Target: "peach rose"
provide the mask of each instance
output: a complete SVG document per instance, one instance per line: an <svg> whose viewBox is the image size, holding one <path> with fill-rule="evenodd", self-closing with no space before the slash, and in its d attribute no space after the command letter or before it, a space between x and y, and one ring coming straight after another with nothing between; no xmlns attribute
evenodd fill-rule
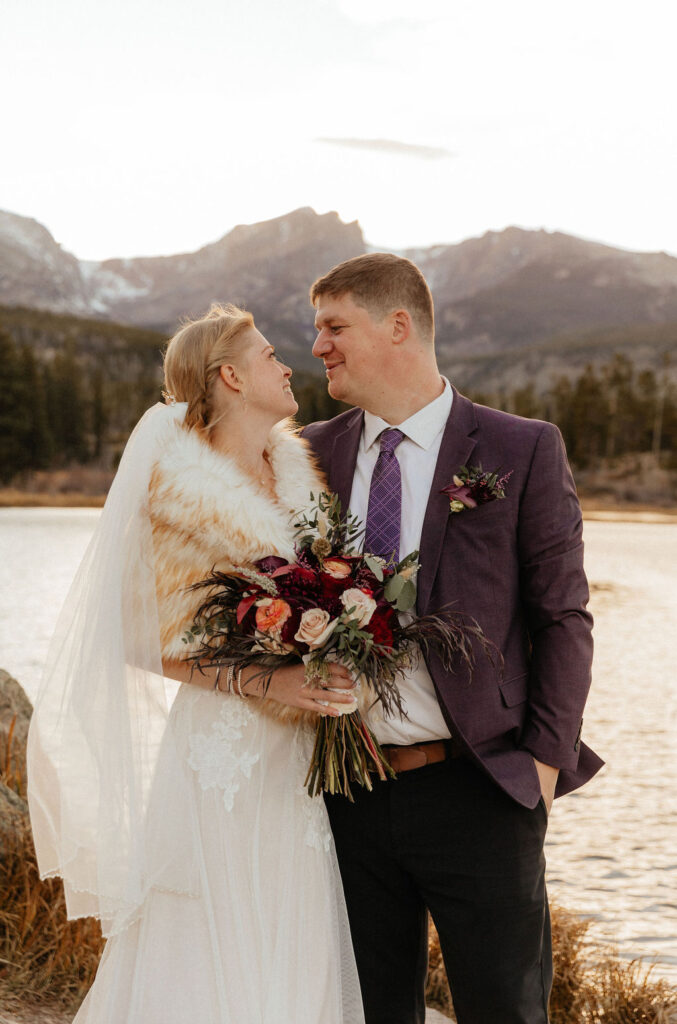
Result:
<svg viewBox="0 0 677 1024"><path fill-rule="evenodd" d="M330 620L329 614L324 610L315 608L307 610L302 614L298 630L295 636L296 640L306 643L312 649L316 649L322 646L330 636L336 624L336 619Z"/></svg>
<svg viewBox="0 0 677 1024"><path fill-rule="evenodd" d="M255 617L257 629L262 633L279 635L284 624L291 615L291 608L283 599L264 598L256 602L257 609Z"/></svg>
<svg viewBox="0 0 677 1024"><path fill-rule="evenodd" d="M366 626L369 622L378 604L371 595L358 588L350 588L342 593L340 599L346 610L353 609L351 613L351 617L357 620L359 629Z"/></svg>
<svg viewBox="0 0 677 1024"><path fill-rule="evenodd" d="M352 569L350 564L340 559L326 559L322 564L322 570L328 575L335 579L341 580L346 578L351 575Z"/></svg>

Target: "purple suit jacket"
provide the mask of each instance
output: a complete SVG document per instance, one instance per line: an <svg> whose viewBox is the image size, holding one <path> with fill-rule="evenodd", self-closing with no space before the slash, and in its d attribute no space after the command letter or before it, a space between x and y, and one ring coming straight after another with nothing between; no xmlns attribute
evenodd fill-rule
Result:
<svg viewBox="0 0 677 1024"><path fill-rule="evenodd" d="M586 609L589 593L583 566L582 518L561 435L553 423L524 419L472 403L454 389L453 405L442 440L422 530L417 606L418 614L437 611L449 605L475 618L503 656L503 665L494 665L479 651L472 679L461 665L457 673L446 673L436 655L426 660L448 728L470 757L519 803L535 808L541 793L533 758L560 768L556 796L580 787L604 764L581 740L582 714L590 684L592 617ZM348 507L363 421L363 412L355 408L328 421L311 424L303 431L344 508ZM443 489L462 465L479 465L488 470L512 471L504 498L452 515Z"/></svg>

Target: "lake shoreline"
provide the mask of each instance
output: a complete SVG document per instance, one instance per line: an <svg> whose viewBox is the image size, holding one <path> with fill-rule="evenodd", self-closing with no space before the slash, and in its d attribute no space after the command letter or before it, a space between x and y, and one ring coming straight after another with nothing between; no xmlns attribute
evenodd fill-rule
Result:
<svg viewBox="0 0 677 1024"><path fill-rule="evenodd" d="M594 499L583 496L580 500L584 520L614 522L677 523L677 505L664 506L653 504ZM106 494L62 493L49 493L27 492L14 488L0 488L0 509L7 508L62 508L102 508L106 499Z"/></svg>
<svg viewBox="0 0 677 1024"><path fill-rule="evenodd" d="M0 488L0 508L102 508L106 499L106 494L95 495L80 493L48 493L21 491L15 488Z"/></svg>
<svg viewBox="0 0 677 1024"><path fill-rule="evenodd" d="M551 895L569 909L593 920L591 934L616 942L624 962L645 954L657 960L656 972L677 984L677 915L671 893L677 874L671 835L677 810L677 780L674 769L674 745L677 740L677 692L670 676L677 654L674 624L677 619L677 588L672 567L677 559L677 531L668 527L676 521L641 522L657 513L654 503L650 511L626 513L627 522L617 522L618 508L602 509L605 521L586 520L583 531L591 594L590 609L596 620L593 684L586 709L583 739L608 763L592 783L557 803L547 838L548 881ZM101 513L97 508L0 509L0 650L7 668L23 681L28 696L34 700L59 612ZM25 643L29 626L31 643Z"/></svg>

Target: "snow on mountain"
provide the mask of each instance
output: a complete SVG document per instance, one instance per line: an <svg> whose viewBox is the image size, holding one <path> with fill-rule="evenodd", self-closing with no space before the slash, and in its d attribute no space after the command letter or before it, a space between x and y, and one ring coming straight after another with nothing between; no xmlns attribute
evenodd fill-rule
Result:
<svg viewBox="0 0 677 1024"><path fill-rule="evenodd" d="M239 225L218 240L194 252L161 257L80 261L60 247L46 228L34 220L0 210L0 305L45 309L171 331L182 316L201 315L213 301L233 301L253 311L258 326L302 366L310 366L309 343L314 336L307 292L312 281L340 261L375 248L366 244L358 223L343 223L335 212L319 215L306 206L281 217L251 225ZM435 298L438 349L443 367L451 367L460 360L488 359L582 331L647 324L677 324L677 259L664 253L646 254L630 252L556 232L530 231L512 227L453 245L440 245L403 251L423 269Z"/></svg>

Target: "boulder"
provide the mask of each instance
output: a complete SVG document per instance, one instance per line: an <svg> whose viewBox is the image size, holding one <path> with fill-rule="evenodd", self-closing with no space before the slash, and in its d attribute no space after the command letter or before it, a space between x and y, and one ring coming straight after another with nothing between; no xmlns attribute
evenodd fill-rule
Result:
<svg viewBox="0 0 677 1024"><path fill-rule="evenodd" d="M26 744L29 724L32 713L32 704L19 683L5 670L0 669L0 776L9 787L24 795L26 791Z"/></svg>
<svg viewBox="0 0 677 1024"><path fill-rule="evenodd" d="M22 849L29 829L29 815L27 802L12 789L0 780L0 869L3 865L5 856L9 853Z"/></svg>

